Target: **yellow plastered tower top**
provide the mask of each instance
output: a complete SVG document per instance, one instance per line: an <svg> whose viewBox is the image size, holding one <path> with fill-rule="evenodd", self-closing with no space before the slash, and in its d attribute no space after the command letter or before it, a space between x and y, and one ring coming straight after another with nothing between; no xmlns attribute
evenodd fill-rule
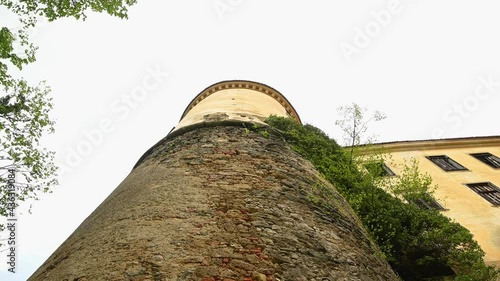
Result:
<svg viewBox="0 0 500 281"><path fill-rule="evenodd" d="M212 85L206 88L191 101L184 112L177 126L173 129L171 133L182 131L194 126L210 123L227 122L255 123L264 124L264 120L271 115L275 115L285 117L290 117L300 123L302 123L296 111L287 99L279 92L273 88L263 84L251 81L235 80L223 81Z"/></svg>

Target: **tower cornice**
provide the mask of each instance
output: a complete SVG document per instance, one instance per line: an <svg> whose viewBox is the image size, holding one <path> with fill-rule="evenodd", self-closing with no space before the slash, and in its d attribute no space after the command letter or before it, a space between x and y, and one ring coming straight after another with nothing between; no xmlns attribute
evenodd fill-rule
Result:
<svg viewBox="0 0 500 281"><path fill-rule="evenodd" d="M247 80L228 80L224 81L218 82L209 86L199 93L189 104L186 108L182 115L180 119L181 120L189 113L191 109L197 105L206 98L219 91L229 89L246 89L260 92L267 95L271 97L284 107L288 115L302 125L299 115L291 104L280 92L273 88L265 84Z"/></svg>

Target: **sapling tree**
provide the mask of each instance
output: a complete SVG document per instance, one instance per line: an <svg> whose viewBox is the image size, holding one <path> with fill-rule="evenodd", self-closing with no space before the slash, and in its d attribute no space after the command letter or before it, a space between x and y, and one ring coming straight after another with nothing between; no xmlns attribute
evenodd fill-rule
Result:
<svg viewBox="0 0 500 281"><path fill-rule="evenodd" d="M365 134L367 132L369 123L373 121L380 121L386 118L385 114L379 111L376 111L371 114L367 114L367 109L362 107L355 103L349 105L341 106L337 109L343 119L336 120L334 123L342 129L344 136L344 145L349 148L349 158L352 160L354 156L354 148L362 144L373 142L373 137L366 137Z"/></svg>

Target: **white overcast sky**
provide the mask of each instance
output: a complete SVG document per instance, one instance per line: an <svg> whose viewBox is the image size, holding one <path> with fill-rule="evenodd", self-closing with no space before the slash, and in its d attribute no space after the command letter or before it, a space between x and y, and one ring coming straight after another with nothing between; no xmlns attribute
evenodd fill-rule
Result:
<svg viewBox="0 0 500 281"><path fill-rule="evenodd" d="M31 216L25 211L18 216L18 261L16 274L7 273L6 262L0 262L0 280L26 280L128 174L141 155L174 127L191 99L206 87L219 81L234 79L254 80L275 88L288 98L304 122L315 125L337 140L342 141L340 129L333 124L339 117L336 107L354 102L370 109L386 112L387 120L371 125L370 134L378 134L378 141L391 141L478 136L499 135L498 108L500 101L500 5L497 0L471 1L444 0L438 1L425 0L307 1L292 0L260 1L237 0L176 1L142 0L130 10L128 21L101 14L90 14L86 22L64 19L51 23L42 23L32 33L33 41L39 46L37 62L23 69L23 76L31 81L45 80L51 86L55 107L51 115L57 120L56 133L46 138L44 144L57 153L57 162L66 167L54 192L33 204ZM0 26L5 24L6 12L0 10ZM94 142L89 148L88 135L94 136ZM96 138L96 130L101 130L102 138ZM0 261L5 258L6 252L1 252Z"/></svg>

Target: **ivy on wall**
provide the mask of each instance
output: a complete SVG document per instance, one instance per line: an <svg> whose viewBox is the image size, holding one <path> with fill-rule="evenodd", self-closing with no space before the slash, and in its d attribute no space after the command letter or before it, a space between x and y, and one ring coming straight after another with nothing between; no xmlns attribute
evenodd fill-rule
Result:
<svg viewBox="0 0 500 281"><path fill-rule="evenodd" d="M269 128L258 127L258 131L266 130L270 134L279 135L297 152L310 161L323 176L335 186L351 205L395 272L404 280L442 280L443 276L453 276L455 280L497 280L500 275L500 270L484 264L484 252L467 229L456 222L444 216L437 210L420 208L417 204L410 204L395 197L378 186L372 175L363 172L350 156L350 152L343 148L319 129L311 125L301 125L290 118L271 116L267 120ZM421 186L430 186L429 178L400 175L399 186L392 186L406 191L408 185Z"/></svg>

